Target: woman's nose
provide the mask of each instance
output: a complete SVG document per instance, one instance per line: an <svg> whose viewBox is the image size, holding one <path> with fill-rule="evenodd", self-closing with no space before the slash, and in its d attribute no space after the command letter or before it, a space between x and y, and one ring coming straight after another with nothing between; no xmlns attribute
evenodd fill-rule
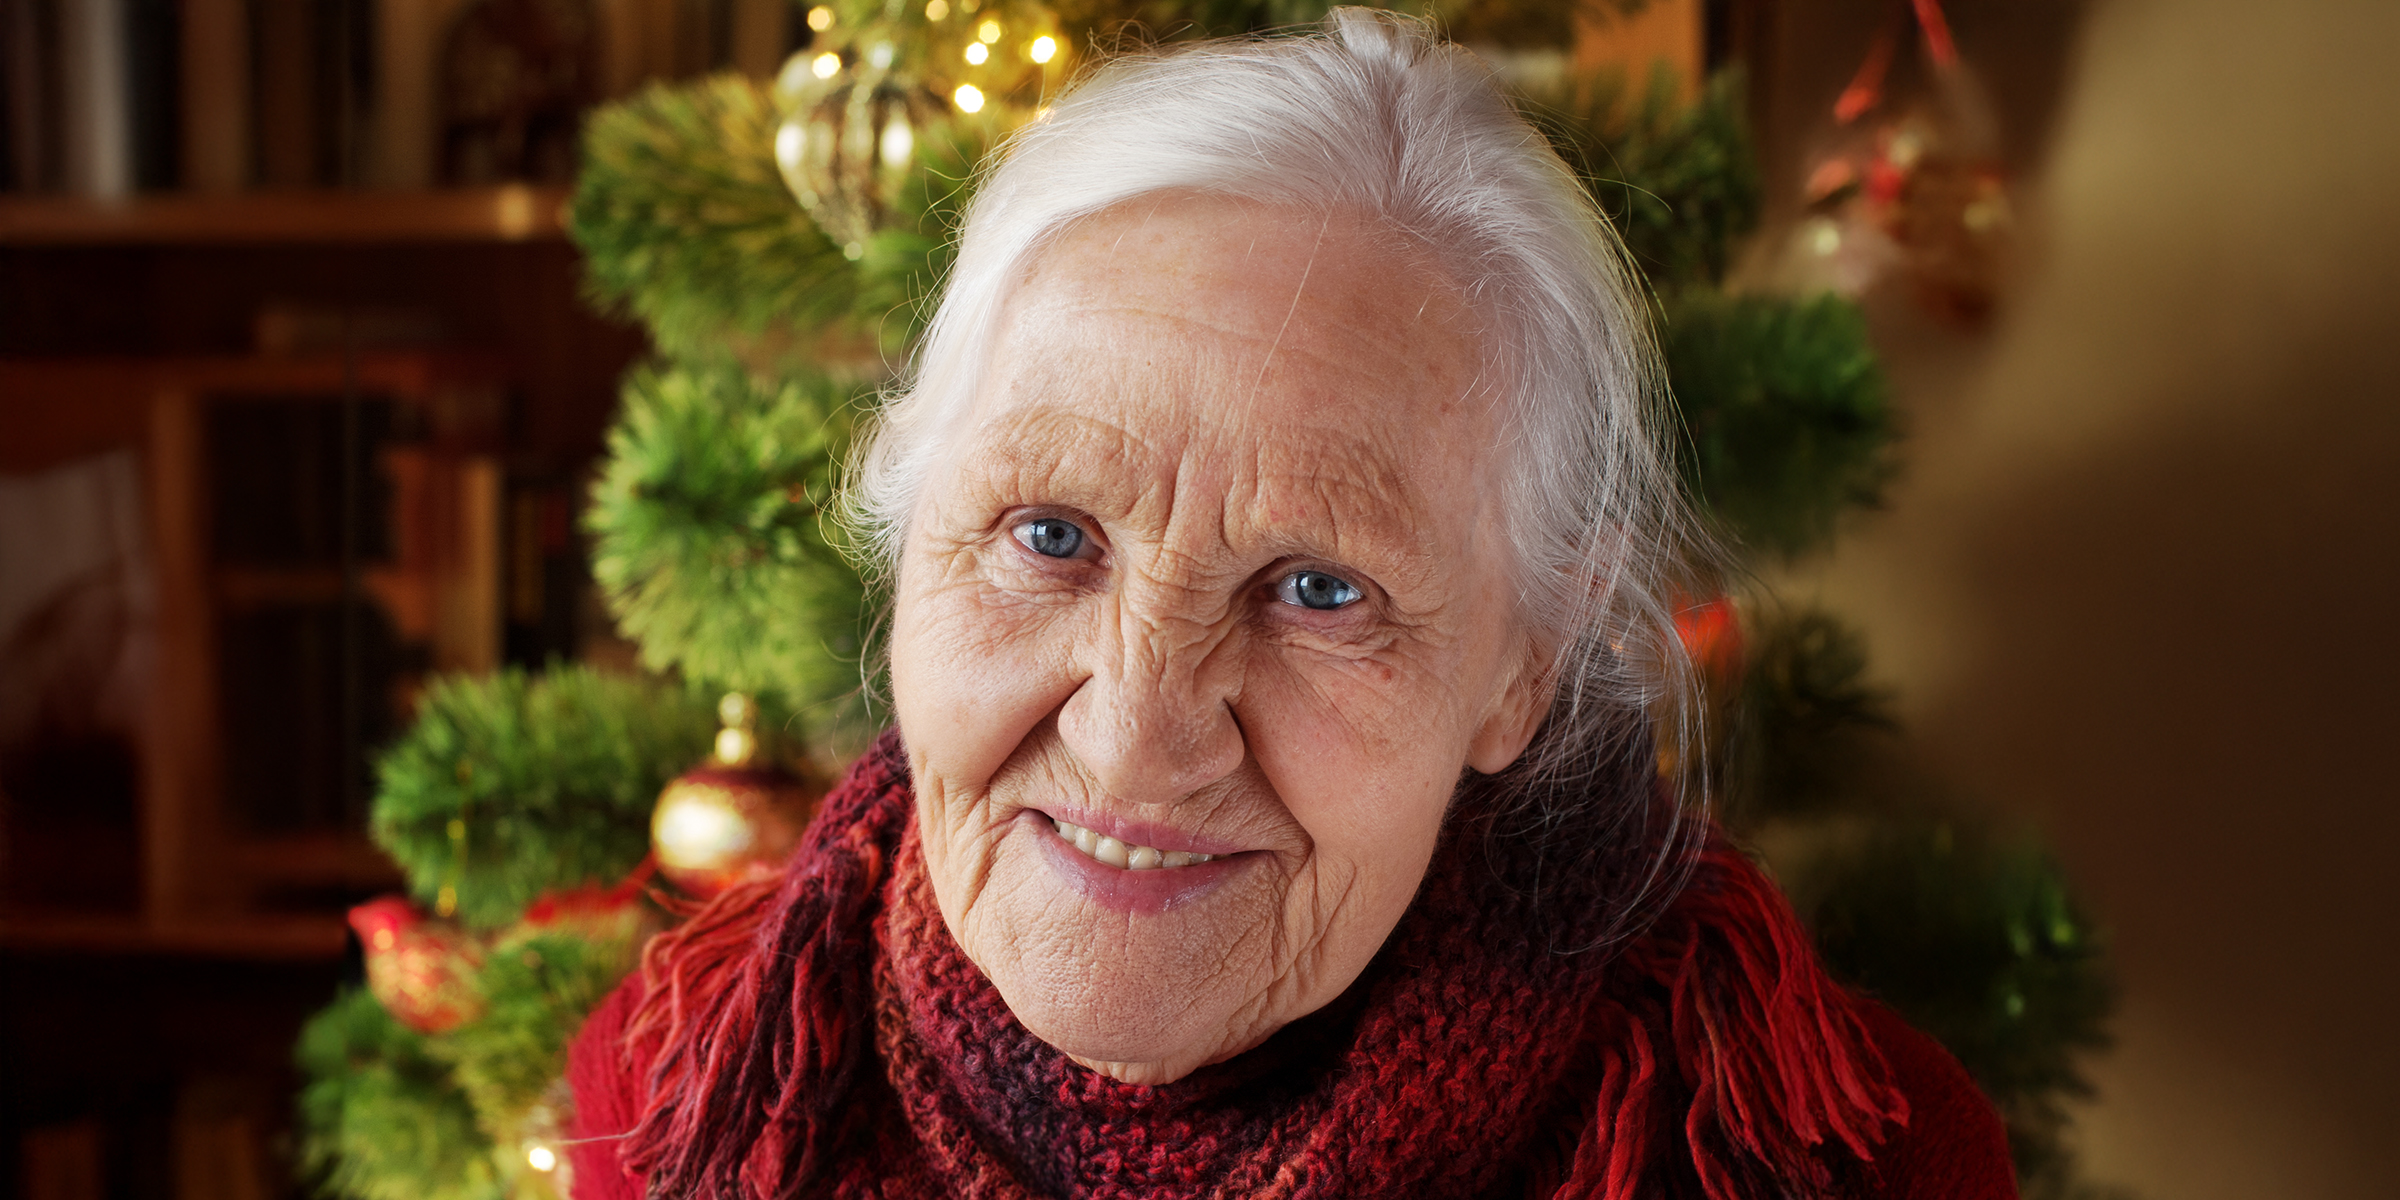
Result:
<svg viewBox="0 0 2400 1200"><path fill-rule="evenodd" d="M1137 626L1088 666L1092 673L1061 709L1057 725L1062 739L1092 780L1113 798L1133 804L1171 804L1234 772L1246 757L1242 733L1231 708L1239 693L1238 649L1221 630Z"/></svg>

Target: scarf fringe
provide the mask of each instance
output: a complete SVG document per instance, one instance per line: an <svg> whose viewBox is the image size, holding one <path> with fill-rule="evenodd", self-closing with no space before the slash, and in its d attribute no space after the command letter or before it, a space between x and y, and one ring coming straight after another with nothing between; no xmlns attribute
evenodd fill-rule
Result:
<svg viewBox="0 0 2400 1200"><path fill-rule="evenodd" d="M1576 1150L1574 1170L1557 1200L1627 1200L1655 1193L1643 1161L1655 1146L1654 1116L1663 1102L1658 1057L1670 1056L1691 1099L1682 1124L1693 1173L1708 1200L1766 1200L1792 1194L1825 1194L1834 1184L1834 1171L1822 1152L1836 1143L1864 1165L1890 1128L1908 1124L1909 1105L1849 996L1823 970L1790 904L1759 868L1721 840L1709 846L1691 883L1665 920L1618 966L1665 996L1664 1013L1643 1013L1652 1003L1615 1001L1614 1025L1625 1034L1604 1051L1598 1111Z"/></svg>
<svg viewBox="0 0 2400 1200"><path fill-rule="evenodd" d="M649 1194L682 1196L789 1195L826 1170L872 1023L873 908L879 901L891 843L907 817L906 769L896 734L887 734L824 803L797 857L804 866L781 879L736 886L714 899L683 925L655 939L642 958L643 998L628 1023L622 1049L630 1072L648 1075L647 1101L622 1159L630 1171L649 1180Z"/></svg>
<svg viewBox="0 0 2400 1200"><path fill-rule="evenodd" d="M855 1077L871 1056L873 925L891 855L908 816L906 770L896 737L887 735L825 804L795 871L780 882L736 886L651 943L642 957L643 995L621 1043L629 1074L649 1081L642 1117L623 1159L654 1196L790 1196L829 1174L862 1105L850 1103ZM1577 1140L1557 1200L1646 1200L1659 1194L1659 1162L1677 1098L1689 1095L1682 1123L1690 1173L1708 1200L1759 1200L1827 1192L1836 1181L1827 1151L1837 1146L1867 1164L1891 1126L1906 1126L1909 1107L1847 994L1821 970L1807 935L1773 882L1721 840L1708 847L1687 889L1657 925L1605 971L1612 983L1590 1014L1601 1058L1596 1112Z"/></svg>

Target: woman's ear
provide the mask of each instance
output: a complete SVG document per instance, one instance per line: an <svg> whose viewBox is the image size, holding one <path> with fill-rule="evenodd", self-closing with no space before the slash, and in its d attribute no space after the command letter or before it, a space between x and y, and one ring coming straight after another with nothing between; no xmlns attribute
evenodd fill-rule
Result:
<svg viewBox="0 0 2400 1200"><path fill-rule="evenodd" d="M1523 753L1547 715L1555 688L1555 674L1550 668L1550 655L1536 637L1523 638L1516 667L1502 683L1468 746L1467 765L1482 774L1496 774L1512 765Z"/></svg>

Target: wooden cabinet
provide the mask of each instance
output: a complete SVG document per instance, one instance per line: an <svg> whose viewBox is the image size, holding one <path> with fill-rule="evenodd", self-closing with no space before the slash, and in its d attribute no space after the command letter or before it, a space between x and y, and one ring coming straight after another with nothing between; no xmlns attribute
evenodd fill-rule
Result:
<svg viewBox="0 0 2400 1200"><path fill-rule="evenodd" d="M0 947L276 958L338 957L345 904L398 883L395 871L363 837L372 752L406 725L416 692L430 675L574 653L580 560L570 520L622 371L642 341L582 309L572 253L558 228L559 191L518 187L404 196L345 193L164 198L115 207L54 200L0 202L0 473L10 481L130 456L139 514L129 607L142 677L138 713L122 722L133 761L119 784L93 783L92 811L108 807L107 786L130 789L129 814L46 830L25 823L33 801L73 808L77 796L10 797L0 816ZM55 354L37 331L56 306L112 304L122 331ZM18 887L45 872L76 885L76 856L125 878L105 886ZM41 785L69 790L108 771L67 765Z"/></svg>
<svg viewBox="0 0 2400 1200"><path fill-rule="evenodd" d="M33 458L45 429L138 452L144 516L140 638L147 642L148 680L138 728L139 908L116 919L54 912L0 916L0 935L13 941L99 938L241 952L338 954L342 939L337 910L295 914L277 895L391 886L397 876L363 838L367 755L396 731L427 671L491 669L500 659L503 360L488 356L407 353L305 358L227 357L0 362L13 460Z"/></svg>

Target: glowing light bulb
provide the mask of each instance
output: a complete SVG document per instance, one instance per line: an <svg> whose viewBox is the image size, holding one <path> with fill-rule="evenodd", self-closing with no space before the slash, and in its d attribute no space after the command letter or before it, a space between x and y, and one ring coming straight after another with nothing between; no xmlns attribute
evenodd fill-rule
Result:
<svg viewBox="0 0 2400 1200"><path fill-rule="evenodd" d="M1057 50L1056 38L1045 35L1035 39L1029 46L1028 53L1030 60L1037 64L1046 64L1052 60Z"/></svg>
<svg viewBox="0 0 2400 1200"><path fill-rule="evenodd" d="M530 1148L527 1153L528 1164L535 1170L541 1172L551 1172L557 1167L557 1155L547 1146L536 1145Z"/></svg>
<svg viewBox="0 0 2400 1200"><path fill-rule="evenodd" d="M971 84L962 84L955 91L953 97L956 107L963 112L972 114L980 111L984 104L983 92Z"/></svg>
<svg viewBox="0 0 2400 1200"><path fill-rule="evenodd" d="M938 22L944 20L950 12L950 6L947 0L929 0L924 9L926 17L929 21Z"/></svg>
<svg viewBox="0 0 2400 1200"><path fill-rule="evenodd" d="M775 156L780 167L787 171L796 170L800 164L804 147L804 130L796 121L785 124L778 129L774 144Z"/></svg>
<svg viewBox="0 0 2400 1200"><path fill-rule="evenodd" d="M989 56L988 48L980 42L968 44L964 51L964 58L969 64L980 65L986 62Z"/></svg>
<svg viewBox="0 0 2400 1200"><path fill-rule="evenodd" d="M988 44L996 43L1002 35L1002 26L996 21L987 19L978 27L977 36L982 42Z"/></svg>
<svg viewBox="0 0 2400 1200"><path fill-rule="evenodd" d="M829 6L819 5L808 10L807 23L813 31L822 32L828 30L835 24L836 16L834 12Z"/></svg>
<svg viewBox="0 0 2400 1200"><path fill-rule="evenodd" d="M839 55L828 52L818 56L813 60L811 68L813 74L820 79L829 79L839 71L841 65Z"/></svg>
<svg viewBox="0 0 2400 1200"><path fill-rule="evenodd" d="M886 167L897 169L906 166L913 156L913 130L906 122L896 118L886 125L880 136L879 145L881 160Z"/></svg>

